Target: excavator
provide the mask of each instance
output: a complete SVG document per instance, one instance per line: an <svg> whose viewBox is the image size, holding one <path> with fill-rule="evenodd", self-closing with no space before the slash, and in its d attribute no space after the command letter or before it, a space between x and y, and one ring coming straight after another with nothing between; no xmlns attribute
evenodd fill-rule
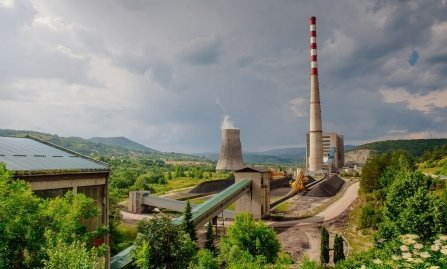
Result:
<svg viewBox="0 0 447 269"><path fill-rule="evenodd" d="M292 194L296 194L300 192L305 190L305 176L303 172L304 171L300 171L297 176L295 180L290 182L291 191L288 193Z"/></svg>
<svg viewBox="0 0 447 269"><path fill-rule="evenodd" d="M305 190L305 181L306 179L303 171L300 170L295 180L290 182L290 185L291 189L289 193L290 194L296 194L301 192ZM325 165L327 165L329 170L328 171L328 176L330 176L331 168L334 157L335 151L335 147L332 146L326 160L324 160Z"/></svg>

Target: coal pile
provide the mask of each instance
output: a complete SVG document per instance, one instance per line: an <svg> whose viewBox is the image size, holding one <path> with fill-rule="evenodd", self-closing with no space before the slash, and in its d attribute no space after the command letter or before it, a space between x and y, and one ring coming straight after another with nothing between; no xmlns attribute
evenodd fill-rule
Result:
<svg viewBox="0 0 447 269"><path fill-rule="evenodd" d="M286 177L285 177L271 181L270 184L270 189L275 189L284 187L288 187L290 186L289 182L293 180L290 176Z"/></svg>
<svg viewBox="0 0 447 269"><path fill-rule="evenodd" d="M308 184L312 183L316 181L315 178L311 177L313 176L308 175L304 177L308 178L307 179L306 184Z"/></svg>
<svg viewBox="0 0 447 269"><path fill-rule="evenodd" d="M225 189L235 183L235 179L217 179L219 180L214 180L203 182L196 186L188 192L191 193L210 193L219 192Z"/></svg>
<svg viewBox="0 0 447 269"><path fill-rule="evenodd" d="M345 181L341 179L336 175L334 175L329 178L316 186L307 193L306 196L313 197L331 197L337 194L338 192L342 187L345 183Z"/></svg>

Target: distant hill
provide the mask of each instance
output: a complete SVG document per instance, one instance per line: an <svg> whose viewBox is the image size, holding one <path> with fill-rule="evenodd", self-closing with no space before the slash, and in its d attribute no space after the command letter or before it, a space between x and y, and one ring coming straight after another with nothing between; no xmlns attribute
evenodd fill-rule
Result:
<svg viewBox="0 0 447 269"><path fill-rule="evenodd" d="M87 140L97 143L105 144L106 145L117 146L128 149L128 150L137 151L145 153L160 153L159 151L149 148L143 145L129 139L125 137L94 137Z"/></svg>
<svg viewBox="0 0 447 269"><path fill-rule="evenodd" d="M202 158L186 154L178 153L166 153L148 148L124 137L118 138L98 138L104 141L108 141L109 145L103 142L99 143L86 139L78 137L61 137L57 135L33 131L23 130L0 129L0 136L23 137L29 135L49 142L91 157L97 158L106 157L110 158L119 157L139 157L153 159L180 160L203 160Z"/></svg>
<svg viewBox="0 0 447 269"><path fill-rule="evenodd" d="M397 150L406 150L411 154L416 157L423 156L424 152L433 150L433 148L447 144L447 139L415 139L411 140L391 140L374 142L361 145L356 147L350 150L361 150L359 149L367 150L371 150L378 154L384 153Z"/></svg>
<svg viewBox="0 0 447 269"><path fill-rule="evenodd" d="M243 152L243 159L246 164L303 164L305 161L305 148L287 148L285 149L276 149L260 152ZM213 152L207 152L205 153L198 153L194 154L214 161L218 161L219 153Z"/></svg>

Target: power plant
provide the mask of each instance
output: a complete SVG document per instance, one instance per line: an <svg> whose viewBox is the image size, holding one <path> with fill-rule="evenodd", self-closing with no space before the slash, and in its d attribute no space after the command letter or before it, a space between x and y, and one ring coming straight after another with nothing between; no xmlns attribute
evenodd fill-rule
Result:
<svg viewBox="0 0 447 269"><path fill-rule="evenodd" d="M216 170L231 170L233 171L241 169L245 167L244 161L243 161L241 145L240 138L240 130L235 128L231 129L222 129L222 136L220 154L218 162L216 166Z"/></svg>
<svg viewBox="0 0 447 269"><path fill-rule="evenodd" d="M317 56L316 33L316 17L311 17L309 21L310 23L310 58L311 62L310 103L310 114L309 137L308 172L318 172L322 169L323 159L322 136L322 126L321 111L318 79Z"/></svg>

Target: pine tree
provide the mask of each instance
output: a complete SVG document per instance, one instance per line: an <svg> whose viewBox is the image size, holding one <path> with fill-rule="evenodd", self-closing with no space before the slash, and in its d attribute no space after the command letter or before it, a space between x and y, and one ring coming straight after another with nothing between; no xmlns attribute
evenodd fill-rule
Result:
<svg viewBox="0 0 447 269"><path fill-rule="evenodd" d="M330 260L329 253L329 234L326 228L323 227L321 230L321 243L320 256L320 260L322 264L326 264L329 263L329 258Z"/></svg>
<svg viewBox="0 0 447 269"><path fill-rule="evenodd" d="M215 237L212 223L210 218L208 224L206 236L205 249L211 250L210 251L214 254L216 254L216 248L214 242Z"/></svg>
<svg viewBox="0 0 447 269"><path fill-rule="evenodd" d="M345 259L344 250L343 239L340 235L336 234L334 241L334 258L333 256L334 263L337 263L338 261L343 260Z"/></svg>
<svg viewBox="0 0 447 269"><path fill-rule="evenodd" d="M196 241L197 239L196 234L195 227L192 221L192 209L191 205L189 201L187 201L187 202L183 217L183 221L182 225L184 230L190 237L193 241Z"/></svg>

